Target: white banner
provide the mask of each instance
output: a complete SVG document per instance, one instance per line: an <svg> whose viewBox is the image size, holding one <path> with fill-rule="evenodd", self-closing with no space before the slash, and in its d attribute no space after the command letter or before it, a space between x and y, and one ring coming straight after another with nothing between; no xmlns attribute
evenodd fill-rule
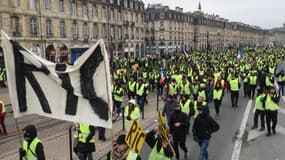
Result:
<svg viewBox="0 0 285 160"><path fill-rule="evenodd" d="M3 32L1 32L6 68L7 72L9 92L15 117L20 117L31 114L37 114L48 117L58 119L75 122L80 122L90 124L96 126L100 126L108 128L112 128L112 113L111 81L108 55L103 40L100 40L75 61L74 65L58 64L48 61L40 57L26 49L16 42L12 40Z"/></svg>

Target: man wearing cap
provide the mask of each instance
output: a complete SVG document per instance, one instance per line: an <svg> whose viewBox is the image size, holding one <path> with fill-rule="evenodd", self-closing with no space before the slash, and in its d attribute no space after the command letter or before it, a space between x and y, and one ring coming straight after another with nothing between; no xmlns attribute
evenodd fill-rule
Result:
<svg viewBox="0 0 285 160"><path fill-rule="evenodd" d="M24 139L22 148L19 149L20 154L20 158L22 159L24 158L28 160L36 159L39 160L45 160L45 157L43 145L40 140L37 136L37 130L35 126L33 125L27 125L23 130L24 136L23 134Z"/></svg>
<svg viewBox="0 0 285 160"><path fill-rule="evenodd" d="M181 111L181 106L178 104L176 104L175 107L175 112L171 115L170 120L170 132L173 136L174 149L176 154L176 158L177 160L180 158L179 155L179 150L178 146L180 143L180 146L184 152L184 158L187 159L188 154L187 156L188 151L186 145L185 146L186 139L187 127L189 126L189 122L188 115Z"/></svg>
<svg viewBox="0 0 285 160"><path fill-rule="evenodd" d="M125 125L127 131L130 126L133 120L138 120L140 117L140 109L136 106L136 102L135 99L132 99L128 101L128 105L125 108L124 114L125 118Z"/></svg>
<svg viewBox="0 0 285 160"><path fill-rule="evenodd" d="M113 147L113 148L107 155L107 160L141 160L140 156L136 153L130 150L125 140L126 135L124 134L122 135L121 135L117 138L116 143Z"/></svg>

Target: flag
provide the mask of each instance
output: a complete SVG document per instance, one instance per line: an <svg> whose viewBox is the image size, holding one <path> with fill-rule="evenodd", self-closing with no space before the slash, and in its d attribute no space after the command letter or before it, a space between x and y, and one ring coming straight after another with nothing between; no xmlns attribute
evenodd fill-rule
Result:
<svg viewBox="0 0 285 160"><path fill-rule="evenodd" d="M9 92L14 113L16 118L31 114L37 114L39 115L57 119L88 124L108 128L112 127L111 115L112 111L111 82L110 71L107 52L103 40L99 40L96 44L79 57L74 63L74 65L61 64L48 61L38 56L11 39L3 32L1 32L2 40L2 44L4 51L4 55L7 72Z"/></svg>
<svg viewBox="0 0 285 160"><path fill-rule="evenodd" d="M183 52L186 58L188 58L189 57L188 52L186 49L186 44L184 44L183 47Z"/></svg>
<svg viewBox="0 0 285 160"><path fill-rule="evenodd" d="M244 51L240 50L237 56L237 57L239 60L242 56L243 58L243 52Z"/></svg>
<svg viewBox="0 0 285 160"><path fill-rule="evenodd" d="M164 84L163 83L166 77L165 72L163 69L160 71L160 79L159 80L160 84Z"/></svg>

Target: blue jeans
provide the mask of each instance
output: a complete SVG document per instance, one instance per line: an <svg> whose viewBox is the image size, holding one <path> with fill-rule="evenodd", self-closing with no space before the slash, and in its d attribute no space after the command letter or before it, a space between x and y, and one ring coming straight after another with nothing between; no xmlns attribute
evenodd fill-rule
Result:
<svg viewBox="0 0 285 160"><path fill-rule="evenodd" d="M199 140L198 143L200 147L200 151L199 160L207 160L208 158L208 153L207 149L209 144L209 139L202 139L204 140Z"/></svg>
<svg viewBox="0 0 285 160"><path fill-rule="evenodd" d="M282 96L284 95L284 85L282 84L278 84L279 88L279 95Z"/></svg>
<svg viewBox="0 0 285 160"><path fill-rule="evenodd" d="M93 160L93 156L91 151L91 153L84 153L78 152L77 154L80 160L86 160L87 157L87 160Z"/></svg>

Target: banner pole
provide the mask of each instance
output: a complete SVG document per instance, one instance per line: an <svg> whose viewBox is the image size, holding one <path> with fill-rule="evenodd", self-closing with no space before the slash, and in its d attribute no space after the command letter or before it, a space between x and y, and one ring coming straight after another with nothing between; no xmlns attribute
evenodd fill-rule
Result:
<svg viewBox="0 0 285 160"><path fill-rule="evenodd" d="M21 149L22 147L22 140L21 133L19 128L19 124L18 123L17 118L13 119L15 120L16 128L18 134L18 138L20 146ZM20 152L19 154L19 160L23 160L22 159L20 155ZM25 158L24 157L24 159L25 159Z"/></svg>
<svg viewBox="0 0 285 160"><path fill-rule="evenodd" d="M72 126L70 126L69 129L69 150L70 160L74 159L72 157L72 145L73 147L72 142Z"/></svg>

